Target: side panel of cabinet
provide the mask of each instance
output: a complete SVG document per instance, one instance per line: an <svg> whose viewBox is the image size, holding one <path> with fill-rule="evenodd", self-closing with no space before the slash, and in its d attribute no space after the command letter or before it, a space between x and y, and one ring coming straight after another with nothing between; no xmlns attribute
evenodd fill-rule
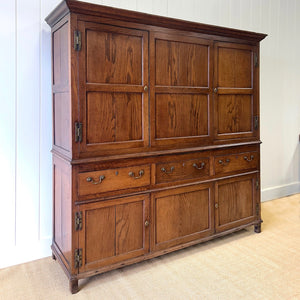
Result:
<svg viewBox="0 0 300 300"><path fill-rule="evenodd" d="M256 206L259 190L256 189L256 182L258 178L258 173L253 175L247 175L218 181L215 186L215 222L216 232L219 232L227 230L250 223L257 219L256 212Z"/></svg>
<svg viewBox="0 0 300 300"><path fill-rule="evenodd" d="M52 80L53 102L52 106L53 108L53 148L59 152L69 157L72 157L72 136L71 119L72 121L70 82L70 46L71 42L70 39L70 21L68 18L64 18L52 31Z"/></svg>
<svg viewBox="0 0 300 300"><path fill-rule="evenodd" d="M155 251L169 248L170 247L196 240L209 235L213 233L213 216L212 211L213 199L212 184L202 184L194 186L175 189L154 193L152 196L151 209L152 207L152 236L151 249Z"/></svg>
<svg viewBox="0 0 300 300"><path fill-rule="evenodd" d="M104 153L110 150L141 148L148 146L149 141L148 134L148 43L148 32L108 25L79 21L79 27L82 37L82 48L79 52L79 77L80 85L79 89L80 105L80 118L83 124L83 139L80 145L80 152L87 152Z"/></svg>
<svg viewBox="0 0 300 300"><path fill-rule="evenodd" d="M151 109L150 116L151 120L150 124L151 132L151 145L155 147L182 147L190 145L201 145L209 142L211 135L212 119L210 115L211 111L212 63L212 41L175 34L151 33L150 38L150 81Z"/></svg>
<svg viewBox="0 0 300 300"><path fill-rule="evenodd" d="M70 164L66 162L62 159L53 155L53 243L56 249L58 249L61 259L65 265L67 269L71 271L73 266L72 259L72 238L72 191L72 172Z"/></svg>
<svg viewBox="0 0 300 300"><path fill-rule="evenodd" d="M82 229L79 233L79 246L82 250L82 266L78 272L84 272L112 264L132 258L144 255L149 252L149 228L146 221L149 221L149 195L139 196L124 198L108 201L104 201L92 204L81 205L79 209L82 213Z"/></svg>
<svg viewBox="0 0 300 300"><path fill-rule="evenodd" d="M215 139L229 139L244 138L259 137L259 133L256 118L258 115L258 67L257 63L258 51L257 47L246 45L230 43L215 43L214 52L215 52L214 77L214 101L215 135Z"/></svg>

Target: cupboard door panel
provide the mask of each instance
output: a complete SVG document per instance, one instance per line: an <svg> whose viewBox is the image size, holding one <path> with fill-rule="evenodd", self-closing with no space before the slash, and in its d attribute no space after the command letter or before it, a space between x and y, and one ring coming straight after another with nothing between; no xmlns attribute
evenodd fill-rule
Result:
<svg viewBox="0 0 300 300"><path fill-rule="evenodd" d="M86 45L87 75L86 73L87 82L119 84L142 84L142 74L143 68L142 64L143 56L142 45L143 41L141 37L129 35L125 33L98 31L89 28L86 32Z"/></svg>
<svg viewBox="0 0 300 300"><path fill-rule="evenodd" d="M152 210L154 221L154 240L152 246L155 250L163 249L183 243L192 241L208 235L212 233L212 220L211 207L212 203L211 186L206 184L191 187L181 188L155 193L152 198Z"/></svg>
<svg viewBox="0 0 300 300"><path fill-rule="evenodd" d="M118 142L142 140L143 136L142 127L143 126L142 119L142 98L140 94L134 93L119 93L97 92L89 92L87 95L87 144L96 144Z"/></svg>
<svg viewBox="0 0 300 300"><path fill-rule="evenodd" d="M218 112L219 128L218 133L221 134L244 133L248 133L252 131L252 95L219 95L218 100Z"/></svg>
<svg viewBox="0 0 300 300"><path fill-rule="evenodd" d="M258 66L255 65L255 56L257 55L258 49L254 46L230 43L215 43L215 67L214 84L215 88L214 99L215 121L215 139L255 138L259 135L258 129L254 124L254 119L258 114Z"/></svg>
<svg viewBox="0 0 300 300"><path fill-rule="evenodd" d="M155 72L156 78L156 85L169 86L181 86L208 87L209 80L208 73L208 56L209 46L186 42L186 43L175 41L157 39L155 44L156 64Z"/></svg>
<svg viewBox="0 0 300 300"><path fill-rule="evenodd" d="M257 174L254 174L220 181L216 183L215 209L216 219L216 231L218 232L226 230L246 224L254 221L255 217L255 205L257 197L257 190L255 189L255 185Z"/></svg>
<svg viewBox="0 0 300 300"><path fill-rule="evenodd" d="M134 152L136 148L144 148L148 146L149 142L148 90L144 87L148 85L148 33L143 31L89 22L78 21L79 29L82 35L82 49L78 52L80 113L80 121L82 125L82 141L79 146L80 156L86 156L91 152L95 155L116 153L121 150Z"/></svg>
<svg viewBox="0 0 300 300"><path fill-rule="evenodd" d="M83 227L79 234L79 248L81 248L83 254L82 265L78 272L83 272L115 263L146 254L149 250L149 227L145 225L146 220L149 220L149 196L144 195L142 196L137 196L117 199L109 201L102 201L97 203L80 205L79 209L82 213L83 217Z"/></svg>
<svg viewBox="0 0 300 300"><path fill-rule="evenodd" d="M156 94L156 139L166 139L176 137L208 136L208 97L205 95L181 94Z"/></svg>
<svg viewBox="0 0 300 300"><path fill-rule="evenodd" d="M201 38L174 34L165 34L156 32L150 35L150 101L151 109L150 113L151 141L151 146L164 146L169 148L202 145L211 140L211 131L213 119L211 116L212 109L210 100L212 89L212 42Z"/></svg>

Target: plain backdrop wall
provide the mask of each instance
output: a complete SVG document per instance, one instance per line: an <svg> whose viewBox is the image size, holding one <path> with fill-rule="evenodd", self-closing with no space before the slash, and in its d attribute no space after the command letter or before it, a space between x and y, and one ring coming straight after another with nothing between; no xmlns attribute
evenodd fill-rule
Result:
<svg viewBox="0 0 300 300"><path fill-rule="evenodd" d="M0 268L50 255L50 248L52 232L52 188L51 145L52 141L51 110L51 51L50 30L44 19L61 0L1 0L0 7L0 131L0 171L1 206L0 229L1 238L0 257ZM261 125L262 155L261 159L262 177L262 201L300 192L299 163L300 99L298 88L300 84L300 46L299 31L300 25L300 0L131 0L94 0L89 2L204 23L266 33L270 35L261 43L260 81L261 85Z"/></svg>

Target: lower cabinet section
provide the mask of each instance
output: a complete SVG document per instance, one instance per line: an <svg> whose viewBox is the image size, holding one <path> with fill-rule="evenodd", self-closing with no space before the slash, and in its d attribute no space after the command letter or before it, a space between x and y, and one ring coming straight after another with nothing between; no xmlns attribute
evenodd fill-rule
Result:
<svg viewBox="0 0 300 300"><path fill-rule="evenodd" d="M215 191L215 224L216 232L219 232L231 229L254 221L258 216L257 208L259 204L257 204L257 199L259 199L257 184L258 181L257 174L252 175L240 176L241 177L227 179L216 182Z"/></svg>
<svg viewBox="0 0 300 300"><path fill-rule="evenodd" d="M89 271L135 257L143 255L149 252L149 195L143 195L141 196L127 197L108 201L104 201L91 204L86 204L79 206L80 211L82 215L82 228L79 232L79 249L81 249L82 255L81 261L79 265L79 273Z"/></svg>
<svg viewBox="0 0 300 300"><path fill-rule="evenodd" d="M209 235L213 233L213 217L212 213L213 207L213 199L212 184L200 184L197 185L158 192L152 194L151 204L152 208L152 250L155 251L165 249L174 246L192 241Z"/></svg>

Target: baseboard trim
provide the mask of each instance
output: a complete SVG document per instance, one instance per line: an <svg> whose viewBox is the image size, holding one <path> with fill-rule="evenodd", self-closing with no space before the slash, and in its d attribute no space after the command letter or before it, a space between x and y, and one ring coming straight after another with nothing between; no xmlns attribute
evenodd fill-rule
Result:
<svg viewBox="0 0 300 300"><path fill-rule="evenodd" d="M51 250L50 245L51 247L52 237L47 237L35 242L30 242L26 245L20 244L15 246L7 247L1 247L0 252L1 258L6 258L0 260L0 269L19 264L28 262L34 260L40 259L51 255Z"/></svg>
<svg viewBox="0 0 300 300"><path fill-rule="evenodd" d="M261 196L261 201L263 202L271 200L288 196L298 193L300 193L300 182L296 182L292 183L284 185L272 187L270 188L262 189Z"/></svg>

